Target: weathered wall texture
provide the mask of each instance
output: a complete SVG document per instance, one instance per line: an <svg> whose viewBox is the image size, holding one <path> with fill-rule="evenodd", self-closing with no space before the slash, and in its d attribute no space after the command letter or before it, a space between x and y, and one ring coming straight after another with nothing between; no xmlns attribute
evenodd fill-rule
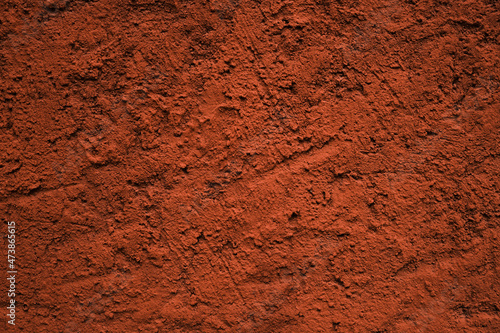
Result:
<svg viewBox="0 0 500 333"><path fill-rule="evenodd" d="M169 332L500 332L499 224L500 220L500 49L500 3L496 1L374 1L128 0L21 1L3 0L0 10L0 220L18 223L18 302L16 328L7 327L4 314L0 330L10 332ZM3 313L8 299L0 291ZM0 269L6 270L2 254Z"/></svg>

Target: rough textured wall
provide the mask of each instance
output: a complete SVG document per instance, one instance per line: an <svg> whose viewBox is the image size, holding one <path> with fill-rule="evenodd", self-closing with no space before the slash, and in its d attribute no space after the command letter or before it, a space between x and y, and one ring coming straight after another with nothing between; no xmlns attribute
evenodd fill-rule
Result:
<svg viewBox="0 0 500 333"><path fill-rule="evenodd" d="M496 1L406 0L315 0L283 1L219 0L197 1L173 0L73 0L23 1L3 0L0 10L0 216L2 223L2 279L6 276L7 221L17 222L17 326L6 325L7 281L1 284L2 332L263 332L500 332L499 224L500 220L500 49L500 3Z"/></svg>

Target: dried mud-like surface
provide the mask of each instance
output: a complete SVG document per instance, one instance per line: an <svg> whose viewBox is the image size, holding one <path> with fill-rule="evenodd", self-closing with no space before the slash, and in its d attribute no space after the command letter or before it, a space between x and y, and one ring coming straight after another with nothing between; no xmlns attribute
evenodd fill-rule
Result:
<svg viewBox="0 0 500 333"><path fill-rule="evenodd" d="M3 318L0 330L25 332L500 332L499 238L500 202L500 136L499 79L500 5L499 1L382 1L120 0L73 0L23 1L3 0L0 11L0 209L2 221L13 220L18 223L18 307L16 328L8 327ZM5 310L7 299L2 291L0 302Z"/></svg>

